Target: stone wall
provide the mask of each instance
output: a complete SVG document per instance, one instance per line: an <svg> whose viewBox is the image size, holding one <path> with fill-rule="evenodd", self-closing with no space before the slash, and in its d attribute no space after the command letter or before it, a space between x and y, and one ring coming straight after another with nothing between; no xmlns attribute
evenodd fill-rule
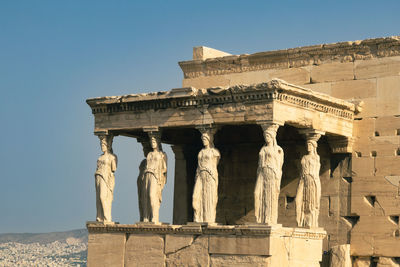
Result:
<svg viewBox="0 0 400 267"><path fill-rule="evenodd" d="M364 101L363 111L355 119L354 134L355 140L351 157L343 155L329 155L329 160L321 156L321 161L328 160L325 166L326 173L321 174L323 191L320 224L327 229L331 245L351 243L351 255L361 258L375 256L400 257L400 227L399 223L400 207L400 37L392 37L361 41L322 45L267 52L238 56L228 56L223 58L180 62L184 75L183 86L202 88L264 82L273 78L280 78L291 83L347 100L352 99ZM293 218L293 195L297 177L292 182L283 186L281 195L280 220L283 224L291 225Z"/></svg>
<svg viewBox="0 0 400 267"><path fill-rule="evenodd" d="M88 223L89 232L88 251L88 266L122 266L212 266L279 266L318 267L322 258L322 240L327 233L320 229L309 230L296 228L284 228L277 226L272 227L263 225L224 226L191 224L182 226L172 225L151 225L147 224L125 225L107 225L96 223Z"/></svg>

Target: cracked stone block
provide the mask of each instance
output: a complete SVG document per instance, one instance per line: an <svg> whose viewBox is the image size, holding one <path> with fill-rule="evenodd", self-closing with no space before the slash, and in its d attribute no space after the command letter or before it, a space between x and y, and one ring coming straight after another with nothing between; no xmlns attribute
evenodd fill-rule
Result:
<svg viewBox="0 0 400 267"><path fill-rule="evenodd" d="M208 236L200 236L202 237L195 238L192 244L189 246L179 250L174 253L171 253L166 256L166 267L179 266L209 266L208 242Z"/></svg>
<svg viewBox="0 0 400 267"><path fill-rule="evenodd" d="M179 250L180 250L185 247L190 246L193 242L193 236L191 235L166 235L165 246L165 254L174 253Z"/></svg>
<svg viewBox="0 0 400 267"><path fill-rule="evenodd" d="M331 248L331 257L330 266L333 267L352 267L352 264L350 256L350 245L348 244L344 244L346 245L341 245L335 246Z"/></svg>
<svg viewBox="0 0 400 267"><path fill-rule="evenodd" d="M137 234L131 235L130 234L126 243L125 254L125 267L135 266L164 266L165 257L164 252L164 240L162 236L154 235Z"/></svg>
<svg viewBox="0 0 400 267"><path fill-rule="evenodd" d="M270 266L270 257L266 256L258 256L238 255L211 255L210 259L211 261L211 267L221 267L225 266L236 267L255 267Z"/></svg>

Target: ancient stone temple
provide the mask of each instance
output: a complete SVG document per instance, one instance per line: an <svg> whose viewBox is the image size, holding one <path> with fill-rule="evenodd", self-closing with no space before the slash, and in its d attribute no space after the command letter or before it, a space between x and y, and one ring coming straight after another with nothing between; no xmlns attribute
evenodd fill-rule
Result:
<svg viewBox="0 0 400 267"><path fill-rule="evenodd" d="M95 119L94 133L99 136L103 153L98 160L95 174L97 210L96 222L87 222L89 233L88 266L321 266L398 266L400 257L399 217L400 213L400 44L400 37L385 38L307 47L237 56L205 47L194 47L193 60L179 63L184 73L183 87L155 93L93 98L87 100ZM135 139L143 145L144 159L136 164L139 170L138 189L140 224L116 224L112 222L111 211L118 151L112 150L112 139L127 136ZM168 178L174 180L174 204L172 225L159 222L158 215L167 173L166 155L162 150L162 144L171 144L174 153L175 173Z"/></svg>

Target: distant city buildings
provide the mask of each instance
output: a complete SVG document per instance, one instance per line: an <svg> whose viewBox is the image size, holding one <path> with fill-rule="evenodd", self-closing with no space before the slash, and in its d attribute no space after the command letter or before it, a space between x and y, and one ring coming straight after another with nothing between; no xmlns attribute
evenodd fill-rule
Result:
<svg viewBox="0 0 400 267"><path fill-rule="evenodd" d="M14 242L0 243L0 266L8 267L23 266L36 266L34 267L49 266L86 266L87 244L79 239L73 238L69 238L65 241L55 241L50 243L44 244L37 243L25 244Z"/></svg>

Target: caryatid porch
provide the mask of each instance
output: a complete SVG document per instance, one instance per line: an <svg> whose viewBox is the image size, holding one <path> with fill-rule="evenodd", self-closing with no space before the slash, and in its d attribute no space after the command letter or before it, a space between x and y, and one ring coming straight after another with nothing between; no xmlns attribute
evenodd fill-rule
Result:
<svg viewBox="0 0 400 267"><path fill-rule="evenodd" d="M229 88L211 88L207 89L185 88L172 89L172 91L145 94L95 98L87 100L95 117L95 135L123 135L137 138L142 142L147 142L149 133L161 133L161 143L171 144L175 155L175 175L173 224L184 224L193 220L192 197L198 153L202 147L199 128L215 128L214 143L222 155L218 168L219 179L217 215L216 222L223 224L242 224L246 222L255 222L254 211L254 199L253 195L257 171L258 153L264 142L262 128L274 124L278 125L277 140L285 152L285 156L283 168L282 187L289 187L297 181L299 172L298 161L305 152L305 139L318 133L324 135L319 141L319 154L321 154L321 173L332 170L324 161L329 161L332 154L340 153L339 159L344 159L346 153L351 153L353 122L353 117L358 106L354 104L287 83L281 80L275 79L266 83L251 85L234 86ZM281 216L282 211L290 205L290 196L286 195L280 203L278 222L288 226L296 226L294 215L288 223L289 216ZM327 208L321 202L321 209ZM320 226L325 227L324 222Z"/></svg>

